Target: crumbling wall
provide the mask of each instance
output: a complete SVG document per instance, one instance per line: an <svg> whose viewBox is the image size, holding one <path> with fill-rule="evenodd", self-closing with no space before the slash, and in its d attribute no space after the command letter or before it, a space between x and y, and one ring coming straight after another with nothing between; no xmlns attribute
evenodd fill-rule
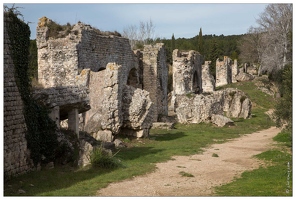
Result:
<svg viewBox="0 0 296 200"><path fill-rule="evenodd" d="M38 81L45 87L52 87L70 85L75 85L76 83L75 77L84 69L89 69L93 72L97 72L106 68L107 64L110 62L123 66L122 73L127 75L123 77L123 81L126 83L131 69L138 68L138 64L135 60L135 56L130 47L128 39L119 36L111 33L100 32L99 30L91 27L92 26L81 23L77 23L65 37L57 38L48 37L50 31L49 24L53 23L49 18L44 17L39 19L36 39L38 51Z"/></svg>
<svg viewBox="0 0 296 200"><path fill-rule="evenodd" d="M4 112L3 118L4 128L4 145L3 149L4 161L3 165L4 169L4 174L6 178L12 176L25 173L33 169L33 164L30 158L30 154L27 148L27 141L25 136L27 129L24 116L24 105L18 88L16 83L15 74L15 67L12 59L11 44L9 39L8 30L8 26L12 23L6 14L4 14L4 47L3 51L4 57L4 70L3 68L4 76L4 81L3 79L4 87L4 96L3 106Z"/></svg>
<svg viewBox="0 0 296 200"><path fill-rule="evenodd" d="M126 84L134 88L144 88L143 79L143 53L139 51L133 52L130 46L128 39L121 37L118 33L106 32L102 32L88 25L82 23L78 23L62 37L49 37L51 20L44 17L39 20L37 29L38 61L39 81L44 87L71 86L75 85L81 87L86 87L89 91L89 101L91 109L82 114L83 124L82 129L99 137L101 133L108 136L110 141L113 135L118 134L123 125L123 89ZM155 85L158 90L149 95L167 92L162 90L166 87L166 79L167 75L161 71L166 60L163 46L156 45L157 55L155 58L158 75L155 79L157 85L158 78L164 81L165 86ZM166 97L160 95L162 99L154 102L160 105L159 108L166 109L161 104L166 101Z"/></svg>
<svg viewBox="0 0 296 200"><path fill-rule="evenodd" d="M216 61L216 87L222 86L225 85L232 83L232 71L231 64L232 66L232 61L228 56L224 56L224 60L222 61L219 60L219 57Z"/></svg>
<svg viewBox="0 0 296 200"><path fill-rule="evenodd" d="M211 61L205 61L205 63L206 64L202 65L202 86L203 92L208 93L206 92L210 92L210 93L214 91L215 89L215 81L213 75L210 74L210 65Z"/></svg>
<svg viewBox="0 0 296 200"><path fill-rule="evenodd" d="M167 91L168 72L166 64L166 57L164 45L163 43L158 43L154 45L145 45L143 52L143 89L149 92L150 99L153 103L153 113L154 115L153 120L156 122L159 116L168 114Z"/></svg>

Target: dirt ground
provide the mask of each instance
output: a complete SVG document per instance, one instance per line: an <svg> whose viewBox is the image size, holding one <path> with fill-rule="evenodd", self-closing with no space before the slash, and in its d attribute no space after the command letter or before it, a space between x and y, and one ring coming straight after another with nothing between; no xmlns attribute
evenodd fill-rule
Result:
<svg viewBox="0 0 296 200"><path fill-rule="evenodd" d="M131 179L111 184L107 187L102 189L97 192L97 196L212 196L214 193L214 187L231 182L235 177L239 177L244 171L256 169L264 163L253 157L253 156L267 150L272 147L273 143L272 139L281 130L275 127L270 128L234 139L222 144L215 144L204 150L203 154L198 154L190 156L176 156L167 162L157 164L157 169L153 172L142 176L138 176ZM182 171L193 175L195 177L187 177L180 174Z"/></svg>

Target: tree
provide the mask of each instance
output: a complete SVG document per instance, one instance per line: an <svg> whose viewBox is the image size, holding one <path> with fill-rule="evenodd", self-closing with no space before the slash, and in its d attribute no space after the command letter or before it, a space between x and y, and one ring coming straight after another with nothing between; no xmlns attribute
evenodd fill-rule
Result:
<svg viewBox="0 0 296 200"><path fill-rule="evenodd" d="M240 51L241 52L239 57L242 63L253 63L260 64L261 62L261 56L263 51L263 47L262 34L258 28L250 27L247 34L243 36L241 40L238 43L238 48Z"/></svg>
<svg viewBox="0 0 296 200"><path fill-rule="evenodd" d="M292 73L292 65L286 65L284 69L280 70L282 78L281 79L280 84L282 88L280 89L283 91L282 96L279 100L276 106L275 113L275 114L277 121L277 126L281 126L284 124L282 123L287 123L287 127L291 132L292 128L292 101Z"/></svg>
<svg viewBox="0 0 296 200"><path fill-rule="evenodd" d="M128 38L131 46L133 50L133 46L134 47L136 43L139 39L138 36L139 38L138 31L138 27L135 25L130 25L126 27L123 30L123 35L122 33L123 37L124 37Z"/></svg>
<svg viewBox="0 0 296 200"><path fill-rule="evenodd" d="M139 27L138 27L135 25L130 25L124 28L122 36L128 38L130 42L130 44L133 50L136 47L144 47L142 46L146 44L153 43L155 40L155 27L151 19L150 20L146 22L140 21L139 23Z"/></svg>
<svg viewBox="0 0 296 200"><path fill-rule="evenodd" d="M171 41L171 50L172 52L175 48L175 38L173 33Z"/></svg>
<svg viewBox="0 0 296 200"><path fill-rule="evenodd" d="M292 31L292 26L293 8L292 4L269 4L264 11L257 20L261 34L263 44L262 47L261 59L262 69L263 70L269 73L274 73L279 70L284 68L284 66L291 63L292 54L291 50L292 42L289 36Z"/></svg>
<svg viewBox="0 0 296 200"><path fill-rule="evenodd" d="M221 53L218 47L218 44L216 39L214 39L211 44L210 51L210 59L211 63L210 68L210 72L215 78L216 76L216 61L220 56Z"/></svg>
<svg viewBox="0 0 296 200"><path fill-rule="evenodd" d="M201 28L200 28L198 40L198 48L197 49L200 54L203 54L204 52L203 45L202 30Z"/></svg>

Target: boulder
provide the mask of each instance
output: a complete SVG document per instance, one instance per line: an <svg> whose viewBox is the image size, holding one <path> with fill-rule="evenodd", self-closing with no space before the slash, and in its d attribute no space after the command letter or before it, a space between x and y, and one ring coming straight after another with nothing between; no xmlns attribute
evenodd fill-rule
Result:
<svg viewBox="0 0 296 200"><path fill-rule="evenodd" d="M234 122L230 119L222 115L214 115L216 114L212 115L211 120L212 123L217 125L218 127L222 127L226 125L234 125Z"/></svg>
<svg viewBox="0 0 296 200"><path fill-rule="evenodd" d="M147 135L147 130L149 133L149 129L152 127L153 119L153 111L152 106L153 104L149 96L149 92L131 86L125 85L123 89L122 114L123 112L123 122L122 126L124 129L128 129L133 130L133 131L135 136L140 137Z"/></svg>
<svg viewBox="0 0 296 200"><path fill-rule="evenodd" d="M119 139L115 139L114 141L115 147L120 148L122 148L126 147L126 146L123 141L122 141Z"/></svg>
<svg viewBox="0 0 296 200"><path fill-rule="evenodd" d="M238 75L235 76L235 77L238 82L249 81L254 79L255 77L253 75L240 71Z"/></svg>

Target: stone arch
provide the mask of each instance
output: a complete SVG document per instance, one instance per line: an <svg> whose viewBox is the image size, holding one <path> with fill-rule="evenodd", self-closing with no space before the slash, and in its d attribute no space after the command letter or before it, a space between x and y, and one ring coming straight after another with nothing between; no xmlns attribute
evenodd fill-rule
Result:
<svg viewBox="0 0 296 200"><path fill-rule="evenodd" d="M200 88L199 87L198 80L198 76L197 71L194 71L192 83L192 91L197 94L198 93L199 93Z"/></svg>
<svg viewBox="0 0 296 200"><path fill-rule="evenodd" d="M129 73L127 81L127 85L132 86L136 88L138 87L138 74L136 68L132 68Z"/></svg>

